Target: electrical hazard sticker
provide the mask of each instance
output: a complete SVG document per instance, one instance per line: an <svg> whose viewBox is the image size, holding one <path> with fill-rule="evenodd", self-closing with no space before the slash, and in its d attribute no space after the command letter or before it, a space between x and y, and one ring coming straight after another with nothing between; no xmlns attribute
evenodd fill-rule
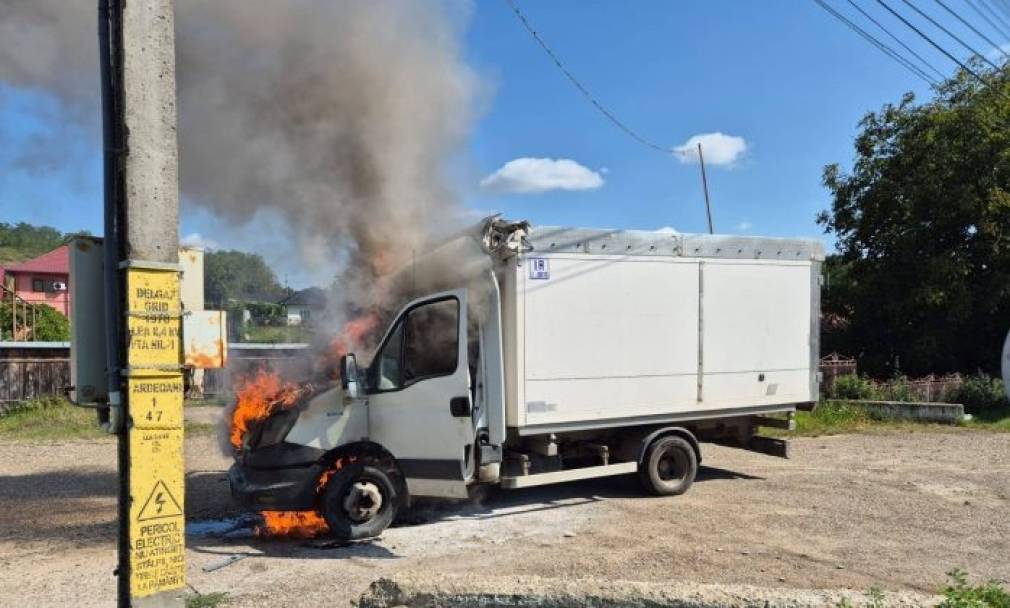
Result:
<svg viewBox="0 0 1010 608"><path fill-rule="evenodd" d="M141 522L170 517L182 516L183 512L181 507L167 487L164 482L159 480L155 485L140 511L136 520Z"/></svg>
<svg viewBox="0 0 1010 608"><path fill-rule="evenodd" d="M532 279L545 280L550 279L550 273L549 260L546 258L530 258L528 262L529 264L529 278Z"/></svg>

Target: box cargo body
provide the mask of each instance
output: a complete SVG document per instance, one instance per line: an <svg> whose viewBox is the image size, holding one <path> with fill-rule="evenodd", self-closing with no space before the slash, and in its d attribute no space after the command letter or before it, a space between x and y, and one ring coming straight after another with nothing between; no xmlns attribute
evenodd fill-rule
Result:
<svg viewBox="0 0 1010 608"><path fill-rule="evenodd" d="M820 264L824 256L817 242L781 239L545 228L532 231L529 240L534 249L498 272L502 296L507 425L524 435L661 421L775 411L817 399L817 377Z"/></svg>

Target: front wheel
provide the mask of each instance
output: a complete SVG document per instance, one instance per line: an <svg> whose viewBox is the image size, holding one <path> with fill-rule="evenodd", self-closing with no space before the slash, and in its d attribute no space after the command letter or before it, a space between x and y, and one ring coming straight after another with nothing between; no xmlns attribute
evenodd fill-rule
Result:
<svg viewBox="0 0 1010 608"><path fill-rule="evenodd" d="M336 538L344 540L359 540L379 536L392 522L396 514L399 497L391 478L382 470L369 464L356 463L345 467L333 475L327 485L322 497L322 512L331 532Z"/></svg>
<svg viewBox="0 0 1010 608"><path fill-rule="evenodd" d="M698 468L697 456L691 444L685 438L675 435L668 435L656 439L649 447L639 469L640 478L645 488L657 495L679 495L687 491L694 481Z"/></svg>

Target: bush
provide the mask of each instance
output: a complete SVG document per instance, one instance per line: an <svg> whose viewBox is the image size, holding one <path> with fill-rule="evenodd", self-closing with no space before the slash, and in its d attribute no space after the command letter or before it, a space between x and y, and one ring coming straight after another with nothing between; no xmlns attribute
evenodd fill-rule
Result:
<svg viewBox="0 0 1010 608"><path fill-rule="evenodd" d="M964 405L966 412L975 415L983 414L1010 407L1006 397L1002 380L980 373L967 377L960 385L953 388L944 395L944 401L951 403L959 403Z"/></svg>
<svg viewBox="0 0 1010 608"><path fill-rule="evenodd" d="M869 378L852 374L848 374L836 378L829 391L827 396L832 399L847 400L872 400L880 398L880 392L876 386Z"/></svg>
<svg viewBox="0 0 1010 608"><path fill-rule="evenodd" d="M36 341L70 341L70 326L67 318L49 306L42 304L28 307L27 314L23 312L23 308L19 303L17 307L18 327L33 323L32 311L34 307L34 330L29 339ZM12 330L11 305L9 300L0 303L0 339L9 340L13 338Z"/></svg>
<svg viewBox="0 0 1010 608"><path fill-rule="evenodd" d="M963 571L956 569L948 574L951 579L951 583L944 591L944 599L937 608L1010 608L1010 593L1001 587L998 583L992 582L976 586L968 585L967 576Z"/></svg>
<svg viewBox="0 0 1010 608"><path fill-rule="evenodd" d="M880 391L881 395L881 399L889 401L910 402L916 402L922 400L920 395L916 392L914 387L907 376L899 373L895 375L893 379L885 384Z"/></svg>

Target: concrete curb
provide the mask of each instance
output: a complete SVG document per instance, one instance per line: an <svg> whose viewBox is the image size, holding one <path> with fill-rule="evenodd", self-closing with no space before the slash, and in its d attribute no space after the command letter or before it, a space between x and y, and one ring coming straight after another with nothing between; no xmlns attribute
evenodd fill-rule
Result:
<svg viewBox="0 0 1010 608"><path fill-rule="evenodd" d="M835 608L840 605L856 607L875 605L873 598L863 593L845 590L813 590L757 587L740 585L699 584L687 582L652 583L588 579L548 579L528 576L516 577L479 577L471 575L400 576L375 580L357 602L358 608L461 608L475 606L486 608L744 608ZM887 607L932 607L938 604L942 598L912 593L885 593L880 599Z"/></svg>
<svg viewBox="0 0 1010 608"><path fill-rule="evenodd" d="M851 400L845 402L865 410L872 416L884 419L890 419L911 420L921 422L931 422L954 425L961 421L964 416L964 406L960 404L915 402Z"/></svg>

